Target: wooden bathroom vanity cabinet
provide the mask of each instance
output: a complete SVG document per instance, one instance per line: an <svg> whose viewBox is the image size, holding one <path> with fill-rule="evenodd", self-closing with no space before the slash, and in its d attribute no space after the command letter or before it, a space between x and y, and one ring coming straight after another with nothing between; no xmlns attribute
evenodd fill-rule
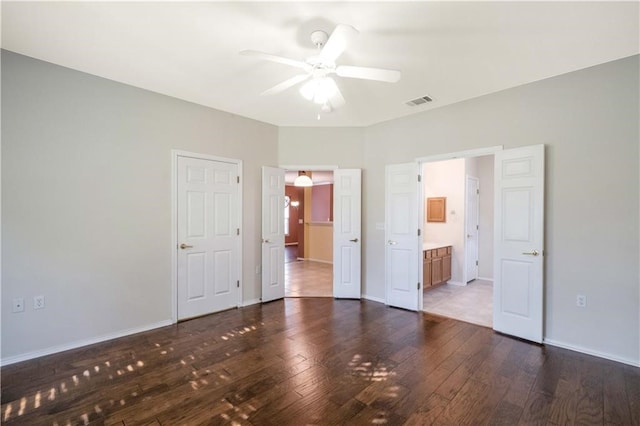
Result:
<svg viewBox="0 0 640 426"><path fill-rule="evenodd" d="M452 246L439 246L427 243L425 243L423 249L423 286L425 290L441 284L451 279L451 268Z"/></svg>

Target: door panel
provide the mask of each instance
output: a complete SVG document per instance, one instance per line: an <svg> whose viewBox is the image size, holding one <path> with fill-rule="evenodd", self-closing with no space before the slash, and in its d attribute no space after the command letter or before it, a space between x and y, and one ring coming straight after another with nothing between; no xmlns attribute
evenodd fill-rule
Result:
<svg viewBox="0 0 640 426"><path fill-rule="evenodd" d="M336 169L334 173L333 254L333 294L335 298L348 298L359 299L361 295L361 169Z"/></svg>
<svg viewBox="0 0 640 426"><path fill-rule="evenodd" d="M238 165L234 163L179 156L177 160L178 238L179 247L177 247L178 291L178 319L184 319L214 312L237 306L238 299L237 288L239 273L239 238L235 230L239 227L239 185L236 178L239 170Z"/></svg>
<svg viewBox="0 0 640 426"><path fill-rule="evenodd" d="M495 157L495 216L494 313L494 329L501 332L540 343L543 336L543 296L544 214L544 145L532 146L498 152Z"/></svg>
<svg viewBox="0 0 640 426"><path fill-rule="evenodd" d="M418 165L414 163L390 165L386 166L385 193L385 263L386 303L391 306L412 310L418 310L419 294L421 252L419 248L418 195Z"/></svg>
<svg viewBox="0 0 640 426"><path fill-rule="evenodd" d="M285 171L281 169L263 166L262 171L262 303L278 299L284 298L284 202L285 186L284 179Z"/></svg>

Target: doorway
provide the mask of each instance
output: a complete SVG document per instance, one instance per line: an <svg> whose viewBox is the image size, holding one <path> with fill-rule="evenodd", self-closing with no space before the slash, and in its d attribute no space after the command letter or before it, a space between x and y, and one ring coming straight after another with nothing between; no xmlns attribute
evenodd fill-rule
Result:
<svg viewBox="0 0 640 426"><path fill-rule="evenodd" d="M493 298L493 330L539 343L543 341L544 281L544 158L545 146L541 144L507 149L496 147L417 159L413 163L388 164L385 168L385 300L388 305L413 310L422 310L424 301L420 291L422 282L423 264L420 260L421 254L426 259L434 254L423 250L422 228L421 221L424 214L423 191L420 172L417 167L422 163L494 154L494 191ZM443 258L451 252L449 247L437 247L437 255ZM442 219L446 210L440 206L440 211L431 216Z"/></svg>
<svg viewBox="0 0 640 426"><path fill-rule="evenodd" d="M334 184L333 171L289 170L285 174L285 264L284 269L285 297L333 297L333 188ZM297 187L293 184L297 176L303 172L313 180L313 187Z"/></svg>
<svg viewBox="0 0 640 426"><path fill-rule="evenodd" d="M493 155L454 159L422 163L423 188L426 214L423 225L423 256L424 260L423 311L488 327L493 327L493 257L487 254L493 251ZM444 202L445 209L443 216L435 221L429 214L428 199ZM438 268L451 272L447 275L439 273ZM429 263L442 266L429 269ZM484 250L480 256L480 242ZM445 250L452 252L439 256Z"/></svg>
<svg viewBox="0 0 640 426"><path fill-rule="evenodd" d="M488 327L493 327L493 179L494 155L488 155L421 163L425 208L423 227L423 311ZM429 200L437 200L446 205L442 216L434 220L433 214L429 214Z"/></svg>

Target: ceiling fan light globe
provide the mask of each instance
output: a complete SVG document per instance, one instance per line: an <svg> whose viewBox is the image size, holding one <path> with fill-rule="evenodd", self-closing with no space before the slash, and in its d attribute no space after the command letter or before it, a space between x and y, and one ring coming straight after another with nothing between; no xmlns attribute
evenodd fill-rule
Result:
<svg viewBox="0 0 640 426"><path fill-rule="evenodd" d="M299 175L294 181L294 186L299 187L309 187L313 186L313 183L310 177L306 175Z"/></svg>
<svg viewBox="0 0 640 426"><path fill-rule="evenodd" d="M315 78L303 85L300 89L301 95L306 99L312 101L317 104L322 105L324 104L338 92L337 86L334 80L328 77L321 77L319 78Z"/></svg>
<svg viewBox="0 0 640 426"><path fill-rule="evenodd" d="M306 83L302 86L301 87L299 91L302 96L306 99L310 101L313 100L317 89L317 84L316 80L311 80Z"/></svg>

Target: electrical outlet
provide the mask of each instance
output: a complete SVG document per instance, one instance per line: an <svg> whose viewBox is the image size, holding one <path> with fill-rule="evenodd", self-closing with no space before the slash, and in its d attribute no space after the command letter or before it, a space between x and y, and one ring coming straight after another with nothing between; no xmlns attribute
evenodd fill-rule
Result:
<svg viewBox="0 0 640 426"><path fill-rule="evenodd" d="M583 308L586 307L587 303L587 299L585 295L577 295L576 300L576 306Z"/></svg>
<svg viewBox="0 0 640 426"><path fill-rule="evenodd" d="M24 298L20 297L21 298L15 298L13 299L12 312L15 313L23 312L24 310Z"/></svg>
<svg viewBox="0 0 640 426"><path fill-rule="evenodd" d="M40 296L35 296L33 299L33 310L42 309L45 307L45 299L44 295L38 295Z"/></svg>

